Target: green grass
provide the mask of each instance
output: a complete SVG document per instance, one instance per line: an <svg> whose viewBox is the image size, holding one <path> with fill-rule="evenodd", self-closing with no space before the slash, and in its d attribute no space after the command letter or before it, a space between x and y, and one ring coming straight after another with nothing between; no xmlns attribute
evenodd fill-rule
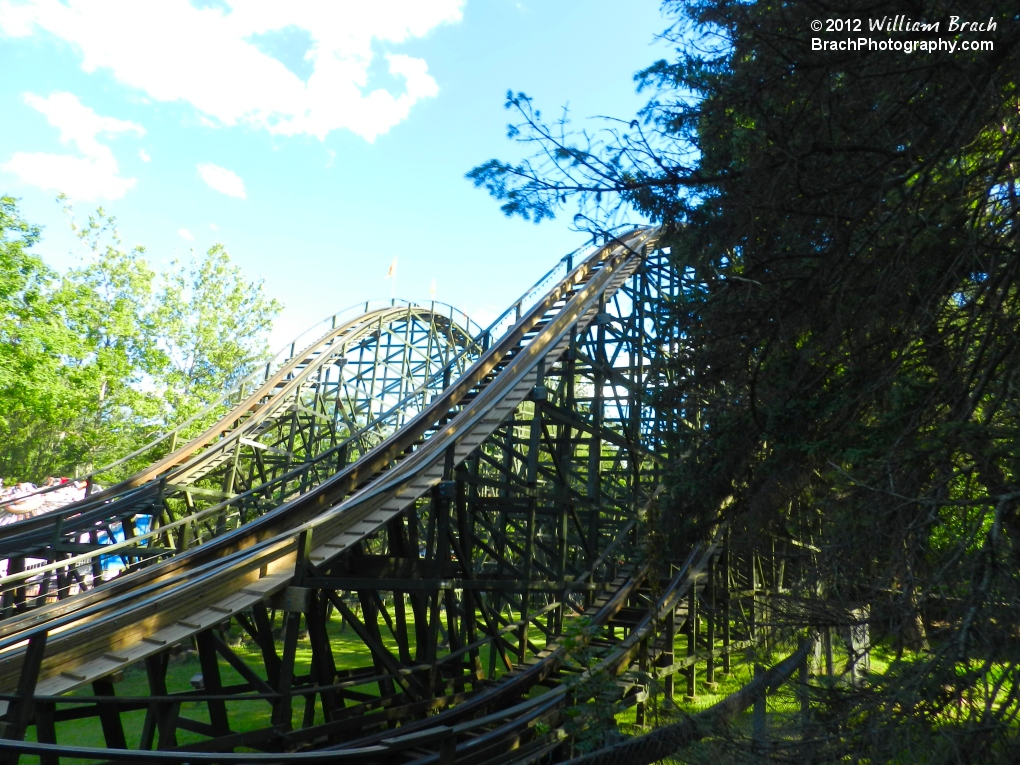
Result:
<svg viewBox="0 0 1020 765"><path fill-rule="evenodd" d="M339 615L334 613L326 626L337 671L360 669L373 666L371 652L350 626L343 627ZM272 706L265 700L238 701L225 703L231 731L243 732L268 727L271 722ZM57 722L56 739L59 744L103 748L106 744L98 717ZM192 690L191 677L202 672L197 653L190 650L174 659L168 666L166 680L169 694ZM226 635L232 649L244 663L265 678L261 651L235 624ZM115 687L117 697L148 697L150 692L144 665L139 664L126 668ZM146 711L125 712L121 716L128 748L139 748ZM295 661L295 675L309 674L312 658L311 642L304 638L298 642ZM205 723L210 723L207 704L201 702L183 702L180 711L182 717ZM229 686L246 682L223 658L218 659L222 685ZM413 612L409 605L405 610L409 640L408 649L413 660L416 649ZM380 616L379 623L383 643L394 656L399 655L397 643ZM209 740L205 736L178 728L177 745L185 745ZM292 708L292 722L295 729L301 728L305 705L302 698L295 697ZM367 695L378 695L378 685L370 683L348 688ZM489 664L489 646L484 644L479 651L483 671L487 671ZM541 647L545 638L541 630L533 629L529 633L530 640ZM91 687L86 687L67 695L89 700L92 696ZM35 727L29 727L25 740L37 741ZM321 707L317 706L313 725L323 722ZM35 765L39 759L25 755L20 762ZM502 662L496 661L496 675L503 674ZM97 760L75 760L76 763L91 763ZM277 652L282 654L282 644L277 640Z"/></svg>
<svg viewBox="0 0 1020 765"><path fill-rule="evenodd" d="M674 702L666 703L661 682L651 684L646 710L646 724L638 727L634 705L615 714L616 725L621 734L638 737L656 727L678 722L707 709L752 681L755 660L769 667L786 658L791 646L764 657L749 651L734 654L731 665L733 672L723 674L716 670L717 686L710 689L705 686L705 664L698 663L696 698L686 698L687 682L685 674L676 674ZM902 755L893 759L898 762L943 762L955 752L951 736L935 735L941 729L946 732L959 723L951 705L933 718L914 727L903 725L897 730L901 737ZM799 742L804 730L798 687L798 677L796 672L789 682L768 696L766 702L766 737L774 744L784 742ZM869 656L870 668L863 676L865 685L883 683L888 673L896 673L903 663L927 662L928 654L901 653L888 641L871 646ZM717 765L747 761L747 751L739 747L719 748L709 738L685 748L676 761ZM845 646L834 640L833 651L834 677L827 677L823 658L819 666L812 667L811 684L817 687L840 686L850 681L844 673L848 659ZM731 744L752 741L753 713L750 707L728 726L727 741ZM998 664L986 669L977 659L959 667L961 674L969 666L985 668L992 684L1006 668ZM1006 691L1000 687L994 701L984 697L968 698L967 702L978 705L1006 703ZM819 718L812 718L817 730L824 729L827 723ZM677 641L677 656L681 655L681 641Z"/></svg>
<svg viewBox="0 0 1020 765"><path fill-rule="evenodd" d="M645 727L636 725L636 708L632 705L619 711L614 717L621 733L639 735L654 727L673 722L711 707L752 680L754 659L749 652L734 652L729 673L721 673L722 660L716 659L715 687L707 687L704 662L697 665L696 697L686 698L687 680L682 672L675 675L674 703L665 703L661 681L652 684L646 707ZM339 615L335 614L326 625L337 670L351 670L372 666L371 652L349 626L342 630ZM232 731L248 731L269 727L272 710L270 704L263 700L226 702L229 724ZM97 717L57 723L57 741L62 744L103 748L105 740ZM167 688L172 693L191 690L190 678L202 671L197 655L191 650L168 665ZM139 664L127 669L115 687L118 697L148 697L149 687L144 667ZM235 653L258 672L262 665L261 652L235 625L227 635ZM144 709L122 714L128 748L138 748L145 715ZM768 697L769 715L797 714L799 706L792 689ZM295 675L309 673L312 656L309 640L299 640L295 663ZM186 702L181 705L181 716L205 723L210 722L207 705L201 702ZM223 685L241 684L245 680L222 658L218 662ZM878 674L885 671L892 657L879 647L871 653L872 672ZM178 728L178 745L185 745L208 740L203 735ZM397 643L380 619L380 629L384 645L395 655L399 655ZM296 697L293 704L293 726L301 728L305 704L302 698ZM413 658L415 650L414 616L409 606L405 611L410 639L409 650ZM367 684L350 689L369 695L378 695L378 685ZM681 658L686 652L685 639L678 634L674 654ZM545 633L533 628L528 637L541 647ZM489 667L488 645L480 651L483 670ZM736 726L750 730L749 710ZM91 698L91 689L86 687L70 695ZM770 665L785 657L778 653L762 662ZM323 722L321 709L317 708L313 725ZM26 739L35 741L36 730L30 727ZM530 695L545 693L548 688L537 686ZM837 653L837 672L846 659ZM36 763L36 758L22 757L22 763ZM501 662L497 662L497 675L502 674Z"/></svg>
<svg viewBox="0 0 1020 765"><path fill-rule="evenodd" d="M337 670L348 670L372 666L371 652L348 625L342 631L339 616L334 614L327 626ZM226 707L231 731L245 731L269 726L272 709L266 700L247 701L228 701ZM57 743L87 747L105 747L105 739L98 718L81 719L56 723ZM202 671L195 651L189 651L169 663L166 680L169 693L192 690L191 678ZM138 664L126 669L115 687L117 697L147 697L150 692L144 665ZM251 641L243 641L240 629L234 626L227 635L234 652L249 666L258 669L262 667L261 651ZM125 713L121 716L129 749L138 747L145 716L144 709ZM295 662L295 675L309 673L312 656L311 642L299 639ZM186 702L181 705L181 716L205 723L210 722L207 705L200 702ZM244 679L223 658L218 659L221 681L226 686L243 683ZM208 740L203 734L177 729L178 744L183 745ZM293 723L299 728L305 704L296 697L293 706ZM383 641L393 653L397 652L396 641L381 624ZM411 656L415 649L412 612L407 609ZM378 690L377 685L363 685L351 689L376 696ZM72 693L69 697L91 698L91 689L87 687ZM34 726L27 731L26 740L36 741L36 731ZM21 762L35 764L38 758L23 756ZM315 723L322 722L321 710L317 710Z"/></svg>

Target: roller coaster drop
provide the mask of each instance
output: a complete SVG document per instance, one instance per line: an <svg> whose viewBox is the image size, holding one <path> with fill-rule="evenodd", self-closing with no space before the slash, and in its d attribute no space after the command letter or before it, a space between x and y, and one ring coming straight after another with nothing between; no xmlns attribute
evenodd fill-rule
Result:
<svg viewBox="0 0 1020 765"><path fill-rule="evenodd" d="M656 493L669 430L677 417L652 406L653 393L662 383L662 362L680 338L663 304L680 296L680 281L651 229L636 229L575 263L566 257L485 331L451 308L391 304L339 315L284 352L219 405L216 422L178 448L182 428L152 447L161 457L131 478L64 509L7 527L0 548L9 568L0 581L4 619L0 620L0 762L31 753L47 764L73 757L118 762L526 762L570 756L574 728L566 714L592 667L578 667L563 638L566 625L581 615L600 649L597 663L617 677L615 704L636 704L641 722L648 677L662 678L670 695L678 672L694 695L699 661L708 680L757 635L758 594L781 584L773 572L730 554L722 531L664 580L642 562L643 515ZM371 665L338 670L329 634L339 617L368 646ZM171 653L182 644L196 647L202 671L191 690L169 690L166 677ZM60 738L63 721L94 720L107 747L94 750ZM150 693L143 697L117 696L114 680L133 665L144 666ZM225 637L228 625L241 629L255 651L237 651ZM125 718L144 714L140 735L125 735ZM227 684L220 671L227 664L242 681ZM676 656L676 637L686 637L686 657ZM186 716L202 707L204 720Z"/></svg>

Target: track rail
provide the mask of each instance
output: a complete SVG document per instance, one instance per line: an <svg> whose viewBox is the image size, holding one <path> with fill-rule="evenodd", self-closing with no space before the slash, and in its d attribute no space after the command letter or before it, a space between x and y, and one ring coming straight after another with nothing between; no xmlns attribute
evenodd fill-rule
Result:
<svg viewBox="0 0 1020 765"><path fill-rule="evenodd" d="M94 598L101 603L112 602L121 610L121 599L140 600L134 591L141 582L161 583L176 591L171 601L182 604L188 614L196 591L204 593L197 601L208 601L208 580L216 578L230 591L239 591L253 584L251 572L267 565L272 573L258 599L287 585L290 578L286 572L295 566L299 537L323 539L312 559L324 561L349 545L338 536L352 530L361 536L373 531L440 481L445 450L453 447L461 458L476 447L502 418L528 395L535 383L534 368L549 352L563 352L563 339L571 325L595 315L598 295L613 281L620 282L632 273L640 262L639 250L650 235L642 231L639 241L617 246L616 251L607 258L600 253L583 263L514 325L514 329L492 346L474 366L393 436L313 490L261 518L165 564L154 566L131 579L132 588L123 596ZM7 636L0 644L0 688L13 688L5 668L12 660L3 658L5 648L49 628L34 622L27 631L6 624ZM196 572L221 557L228 558L188 585L177 580L183 571ZM68 672L81 664L82 654L76 651L54 666ZM470 392L476 396L454 419L450 413ZM106 626L116 621L90 608L84 616L90 621L101 617ZM83 681L56 680L57 692L71 690ZM68 620L81 619L73 610L52 627L64 630ZM136 629L138 614L130 607L122 617ZM173 612L162 592L158 597L161 612ZM536 327L552 310L557 315L536 332ZM154 597L147 592L139 607L151 606ZM119 650L122 640L112 639L109 646ZM293 526L284 533L276 532L280 526ZM441 438L426 438L439 431Z"/></svg>
<svg viewBox="0 0 1020 765"><path fill-rule="evenodd" d="M7 612L32 604L23 594L26 580L47 576L42 593L33 600L44 603L50 578L57 578L53 588L61 598L73 587L84 590L86 583L79 573L86 566L90 585L101 582L100 556L116 554L133 568L175 554L271 508L296 492L302 491L371 448L472 362L479 352L478 328L465 329L453 309L443 313L406 304L375 309L339 324L288 359L256 389L227 414L179 449L119 484L60 510L7 527L0 541L0 556L17 561L31 556L51 563L26 571L18 564L0 582ZM119 545L111 526L127 532ZM141 517L152 530L139 529L135 517Z"/></svg>
<svg viewBox="0 0 1020 765"><path fill-rule="evenodd" d="M647 402L654 357L669 341L653 301L676 292L676 280L665 265L650 277L657 230L637 229L604 246L574 266L568 258L547 292L544 279L488 331L484 353L394 433L327 478L247 523L82 595L0 622L0 686L7 740L16 741L34 724L42 738L53 737L52 710L69 692L89 686L112 697L106 677L141 661L152 670L172 645L195 639L208 683L205 691L175 696L156 692L147 701L147 746L173 747L181 698L196 698L209 704L211 724L187 723L208 736L209 756L182 752L106 752L110 761L276 762L280 756L228 754L236 746L288 750L287 761L410 761L504 761L522 741L524 761L561 745L562 724L540 734L537 722L560 720L573 692L570 652L558 638L571 614L585 615L598 627L621 623L627 635L601 658L602 668L619 675L671 613L666 659L685 618L684 599L701 587L719 553L719 542L698 549L671 580L651 585L647 568L626 563L638 552L642 509L654 494L657 474L657 416ZM262 648L267 678L240 666L245 683L227 688L218 681L217 655L239 666L215 631L226 620L237 620ZM346 618L371 651L373 666L345 676L331 665L324 623L334 609ZM248 733L230 731L225 712L227 698L270 705L272 724ZM314 647L310 675L296 676L294 658L302 622ZM113 705L138 708L139 700L95 701L106 731ZM412 657L403 613L405 598L415 614L416 656ZM386 649L379 636L380 617L399 639L399 656ZM83 748L37 746L39 753L97 756ZM272 635L271 610L281 612L282 656ZM343 593L358 593L365 617L353 613ZM293 726L294 701L305 702L304 724ZM381 590L394 593L392 618L380 597ZM373 682L379 690L374 698L354 691ZM449 646L439 651L439 632L447 632ZM317 697L325 720L314 719Z"/></svg>
<svg viewBox="0 0 1020 765"><path fill-rule="evenodd" d="M276 384L289 377L316 348L330 343L346 330L382 314L398 312L402 309L421 310L410 304L391 300L383 306L371 307L371 301L351 307L329 317L296 337L282 348L276 355L207 407L168 431L159 435L140 448L104 466L78 476L72 480L92 482L112 474L119 468L162 449L165 455L161 455L152 463L103 491L89 492L91 498L103 497L112 498L120 491L143 483L156 475L160 464L168 457L175 457L170 464L176 464L208 442L208 438L188 436L193 429L210 419L219 420L223 425L221 432L229 430L232 417L252 409L252 395L245 402L246 390L264 389L271 380ZM469 336L477 336L482 332L466 317L451 306L433 301L427 312L449 318L451 328L458 321ZM0 509L22 500L26 496L46 496L59 487L45 487L31 494L0 501ZM185 444L179 450L176 445L183 440ZM275 391L272 387L266 395L272 396ZM47 521L60 514L52 513ZM258 398L256 407L264 402Z"/></svg>

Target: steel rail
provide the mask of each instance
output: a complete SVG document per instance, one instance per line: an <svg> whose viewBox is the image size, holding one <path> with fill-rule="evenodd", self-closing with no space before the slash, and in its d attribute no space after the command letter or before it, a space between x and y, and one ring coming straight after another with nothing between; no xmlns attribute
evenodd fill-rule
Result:
<svg viewBox="0 0 1020 765"><path fill-rule="evenodd" d="M561 355L571 332L595 319L599 298L611 293L640 266L642 248L653 239L655 231L639 230L590 256L524 314L518 306L518 319L464 375L390 438L316 488L256 520L194 550L124 578L117 587L104 588L90 606L0 634L0 688L13 688L11 669L27 640L48 633L47 656L39 675L43 679L64 678L49 690L63 693L94 678L96 657L75 652L85 647L88 624L100 617L107 649L124 652L117 636L143 629L186 635L209 628L203 615L223 592L234 593L229 610L240 610L287 586L302 567L310 573L398 514L441 480L447 454L458 463L489 435L505 413L531 393L537 366ZM555 672L564 659L563 648L554 644L533 667L512 674L453 708L427 719L405 724L401 731L425 729L479 714ZM124 752L60 746L21 744L0 741L0 749L84 757L104 756L116 762L137 754L139 762L278 762L282 756L212 754L195 757L195 752ZM492 746L563 702L548 694L486 718L457 724L452 730L455 737L498 719L514 718L497 729L457 746L458 757ZM394 752L393 746L366 743L364 738L329 753L350 762ZM647 573L643 570L618 588L596 615L606 620L623 606ZM288 753L287 762L322 761L317 753ZM617 663L628 661L634 650L622 649L615 654ZM678 579L662 597L680 598ZM132 662L158 651L152 647L132 655ZM217 622L226 618L222 606L210 615ZM86 675L74 670L90 664ZM221 585L210 595L210 583ZM53 657L64 653L63 663Z"/></svg>
<svg viewBox="0 0 1020 765"><path fill-rule="evenodd" d="M431 729L453 740L467 738L455 747L455 758L481 762L486 749L505 753L507 743L519 741L522 731L532 726L539 718L563 711L569 704L571 687L598 673L618 674L625 669L660 619L689 593L703 575L720 542L722 529L717 529L712 543L697 546L665 587L652 607L625 639L594 666L585 670L569 685L561 683L543 694L481 717L486 710L512 699L520 698L538 683L545 681L569 660L569 650L557 642L548 644L536 662L527 668L515 669L492 688L481 692L450 709L443 710L428 718L404 723L395 739L392 731L384 731L320 750L289 752L283 755L268 753L252 754L198 753L193 751L123 752L97 748L0 742L0 750L101 759L113 762L131 761L131 755L137 753L139 762L154 763L220 762L239 765L243 763L305 763L328 762L330 753L338 762L358 763L375 760L405 749L421 748L423 739L413 735ZM645 566L612 591L591 617L593 625L605 625L619 611L647 577L649 568ZM415 765L428 765L439 760L439 754L411 758ZM491 730L484 730L494 722L502 723ZM543 735L548 738L557 735L554 730Z"/></svg>
<svg viewBox="0 0 1020 765"><path fill-rule="evenodd" d="M498 336L501 331L506 332L510 320L520 321L522 306L527 306L537 300L544 287L562 271L565 277L572 269L574 253L569 253L540 278L509 308L492 322L482 334L483 342ZM53 528L52 520L61 523L64 516L49 513L45 518L50 522L40 521L41 532L33 526L32 521L25 521L10 527L3 539L5 546L26 546L43 542L51 538ZM23 624L35 624L44 622L48 616L60 616L77 606L64 601L43 606L33 611L46 611L49 615L42 613L20 620L17 624L5 626L0 622L0 635L11 634L21 629ZM0 579L0 588L6 582L16 583L29 577L64 567L83 563L91 559L90 553L75 557L65 558L48 566L34 569L20 577ZM79 508L76 516L71 508L64 515L75 515L75 520L80 524L90 524L103 520L107 513L104 508L89 514ZM445 367L436 373L436 378L451 372L459 366L463 366L469 349L465 348L449 361ZM351 310L351 308L332 317L333 328L325 335L318 338L296 357L306 357L310 349L320 345L336 331L336 317ZM77 603L88 605L96 600L95 593L91 591L77 595ZM133 585L120 583L119 578L112 583L105 583L104 588L120 592ZM151 483L134 490L140 492L158 492L159 486ZM207 509L203 514L209 516L222 509L228 502L224 502ZM149 538L155 538L160 532L152 532L148 534L134 537L134 544ZM405 405L406 399L392 406L383 418ZM296 468L293 472L280 477L279 481L285 483L287 478L298 472L302 468ZM238 496L243 497L256 493L260 487L256 487ZM181 518L179 522L189 522L197 517L193 515ZM365 432L366 428L351 436L351 441ZM123 543L115 547L119 550L132 544ZM450 308L451 319L456 310L445 304L438 304ZM302 336L312 334L316 328L312 328ZM435 301L429 310L434 313ZM329 317L321 323L330 322ZM93 500L101 495L95 494ZM359 321L355 319L347 324ZM27 536L34 531L33 536ZM112 546L108 551L114 551Z"/></svg>
<svg viewBox="0 0 1020 765"><path fill-rule="evenodd" d="M512 305L491 323L489 327L479 332L477 336L484 343L491 338L496 337L521 316L522 307L530 304L542 294L542 289L562 271L564 276L572 269L576 251L566 255L544 274ZM237 392L243 395L244 386L261 375L268 377L271 367L277 363L286 363L289 359L285 358L288 346L284 346L265 366L265 372L257 370L239 384L237 389L226 394L218 401L167 433L121 459L76 480L100 474L144 453L215 410ZM52 529L52 523L63 517L75 515L75 510L81 510L83 502L63 507L58 511L38 517L47 520L26 519L10 526L3 539L13 539L9 529L18 529L20 534L35 528ZM288 343L292 359L295 355L294 350L297 343L319 331L321 327L330 322L331 327L326 333L312 342L307 348L311 348L324 341L337 327L337 317L356 311L361 307L360 303L323 320ZM436 376L463 363L467 349L454 356ZM47 487L29 495L25 495L0 502L0 507L25 498L54 491L57 487ZM112 494L116 486L112 486L100 493L91 494L88 499L112 499ZM448 304L432 301L429 309L433 314L437 305L449 309L451 321L458 310ZM461 313L468 335L474 323L465 315ZM132 483L137 484L136 479L143 471L117 484ZM387 306L392 307L400 303L407 308L413 304L390 300ZM370 301L364 304L363 314L370 314ZM224 416L231 417L233 409ZM398 408L402 402L395 405L393 409ZM305 355L307 349L297 356Z"/></svg>
<svg viewBox="0 0 1020 765"><path fill-rule="evenodd" d="M631 662L646 638L654 632L658 621L684 598L703 576L722 539L723 528L717 528L710 543L697 545L662 590L657 599L625 638L594 665L575 677L570 685L562 683L537 697L525 701L493 717L506 716L509 722L488 733L472 736L456 746L456 758L478 763L485 747L500 749L501 744L520 742L521 732L541 717L562 712L568 706L571 687L599 673L620 674ZM503 679L497 688L432 717L402 726L401 730L413 731L435 726L452 726L454 736L474 733L483 722L476 719L457 724L457 720L474 715L507 698L520 697L536 684L545 681L567 661L570 652L561 644L554 642L546 645L538 662ZM650 572L645 565L610 596L592 617L593 625L604 626L618 612ZM342 753L349 747L353 750L376 743L386 737L384 733L353 740L330 749ZM413 760L416 765L427 765L438 758L434 755ZM544 735L551 738L557 734L555 729ZM503 747L502 753L514 747Z"/></svg>
<svg viewBox="0 0 1020 765"><path fill-rule="evenodd" d="M407 317L412 310L417 317L429 316L448 327L451 334L460 333L463 346L450 361L414 390L403 400L329 450L269 482L242 492L232 499L178 519L146 534L137 534L123 542L105 545L100 549L65 558L21 573L0 578L0 589L9 590L23 585L27 580L73 566L86 565L98 555L132 554L137 561L144 561L147 556L167 557L167 551L152 552L147 544L170 531L203 518L215 516L233 503L270 492L274 486L284 487L302 473L353 442L361 440L426 390L438 386L446 376L455 377L453 370L467 363L472 338L445 314L436 314L431 310L407 304L396 308L389 307L372 312L332 331L294 357L305 360L327 342L338 352L366 335L383 320ZM0 636L15 634L29 625L43 623L49 619L95 602L102 597L93 588L78 595L32 609L27 613L0 622ZM319 353L316 364L307 366L300 374L285 379L285 385L272 400L261 405L261 420L252 419L245 423L247 429L234 436L238 439L274 413L273 400L277 409L286 405L288 390L300 385L317 367L331 362L331 353ZM9 555L12 550L32 549L32 545L46 544L54 537L52 528L24 531L29 522L9 527L2 542ZM124 511L124 499L117 503L105 503L90 511L79 512L68 522L58 517L58 523L65 523L64 530L83 529ZM112 589L112 595L132 587L119 577L104 584L102 589ZM293 375L292 365L268 381L263 388L273 390L281 375ZM154 490L152 484L133 490L135 497ZM213 452L207 451L199 455L199 461ZM238 418L236 410L228 418ZM248 400L260 400L253 394ZM190 469L195 460L184 467ZM343 343L333 341L342 337Z"/></svg>
<svg viewBox="0 0 1020 765"><path fill-rule="evenodd" d="M105 505L115 499L125 500L127 496L109 497L117 487L111 487L102 494L97 493L88 498L94 502L100 500L91 513L84 505L88 500L70 505L35 519L29 519L10 526L1 539L0 543L12 558L20 552L30 553L32 545L44 544L53 537L54 528L63 524L66 518L73 517L77 525L90 526L105 519L108 514ZM520 319L522 307L536 300L543 287L562 270L565 274L571 270L575 253L569 253L534 283L515 303L496 319L479 336L485 342L506 330L507 321ZM346 309L307 331L290 343L292 358L305 358L312 348L319 346L336 332L336 318L353 309ZM9 582L15 584L43 573L86 562L91 559L90 553L75 557L65 558L48 566L35 568L21 576L0 578L0 590ZM332 328L296 356L293 352L294 345L303 337L310 335L327 322L332 322ZM470 349L464 348L432 377L436 379L463 365ZM161 486L151 480L147 485L135 487L133 497L142 498L146 492L155 496ZM212 515L229 503L223 502L197 515L185 516L179 520L185 522ZM160 531L134 537L134 543L123 543L115 548L120 550L159 535ZM416 395L416 391L381 415L382 420L397 411ZM434 313L436 304L450 309L451 325L456 310L451 306L433 301L428 312ZM387 307L370 311L365 303L365 315L385 311ZM347 440L353 441L369 429L364 428ZM257 492L258 486L238 496L244 497ZM224 418L236 417L236 408ZM277 479L284 482L293 472ZM468 327L473 323L462 314ZM346 324L357 323L363 315ZM281 349L276 358L282 357L285 351ZM412 304L404 303L404 308L413 308ZM61 612L67 609L58 605L57 610ZM395 306L395 301L390 301L389 307ZM271 362L265 366L268 373ZM178 451L188 450L187 445ZM18 548L28 548L25 552Z"/></svg>
<svg viewBox="0 0 1020 765"><path fill-rule="evenodd" d="M46 551L60 531L65 537L88 531L98 523L109 523L125 514L145 513L146 508L139 505L148 495L150 502L160 502L167 481L188 481L187 475L232 449L245 438L260 432L266 422L290 411L290 400L307 380L324 366L335 363L337 355L374 332L385 322L427 318L431 326L441 327L460 348L453 359L410 391L404 399L343 440L340 444L299 464L292 471L239 494L234 500L269 495L271 486L280 486L285 495L288 482L298 475L307 476L315 465L353 444L363 444L365 436L383 427L396 427L400 424L386 425L396 411L400 413L425 392L437 388L467 361L464 357L476 343L450 317L435 314L431 310L408 305L376 311L335 330L300 353L235 411L189 445L188 450L194 451L210 438L210 433L230 427L245 413L256 410L243 424L189 461L145 486L130 490L116 502L97 504L90 510L76 506L53 518L41 517L35 529L29 521L11 526L0 544L0 553L38 557ZM0 591L14 589L30 578L87 564L98 555L131 555L135 567L154 557L164 557L175 552L151 547L155 540L173 530L216 515L235 504L233 500L177 518L146 534L136 534L126 540L68 558L61 555L52 563L0 579ZM296 374L294 364L304 365Z"/></svg>
<svg viewBox="0 0 1020 765"><path fill-rule="evenodd" d="M568 651L561 645L554 643L546 647L540 660L527 668L514 670L494 686L453 707L428 718L403 724L398 737L408 739L404 748L421 747L421 741L410 738L410 734L430 728L449 727L449 735L458 736L475 731L499 720L511 720L496 730L457 747L458 756L484 744L491 746L496 738L512 734L536 716L564 706L566 688L561 686L545 694L480 718L476 716L498 704L519 697L558 670L568 658ZM260 763L282 762L305 763L332 761L325 755L330 754L338 761L355 763L401 750L399 743L385 743L393 737L393 731L383 731L338 746L326 747L320 751L289 752L285 755L204 753L180 750L152 752L133 750L121 752L100 748L10 742L0 739L0 751L11 750L40 754L58 753L64 756L99 759L105 758L110 762L131 761L131 755L137 753L139 762L185 763L189 762ZM593 624L605 625L624 605L648 575L648 567L644 567L610 592L592 615ZM601 661L598 668L604 671L615 671L628 656L619 651ZM684 581L693 555L674 579L673 585ZM425 764L434 758L426 757L415 761ZM671 585L664 597L676 587ZM456 722L469 717L467 722Z"/></svg>
<svg viewBox="0 0 1020 765"><path fill-rule="evenodd" d="M109 633L119 627L137 631L140 624L153 631L187 618L189 598L202 607L211 600L205 580L181 588L174 583L179 572L270 539L272 544L250 551L241 564L220 565L218 589L236 592L253 585L261 578L251 574L265 565L273 582L257 599L286 587L294 569L299 535L313 531L327 541L362 523L359 538L378 527L385 520L362 522L402 488L404 507L440 479L432 475L426 484L412 489L410 483L443 458L445 449L457 442L515 388L525 383L524 389L516 391L522 400L530 388L524 376L586 315L622 264L630 262L633 269L641 258L637 252L652 235L643 230L629 243L601 249L576 268L540 301L464 375L403 428L359 460L313 490L269 513L192 551L124 578L136 582L163 582L170 592L149 597L99 622ZM82 652L81 634L93 629L97 614L92 610L77 631L69 627L73 612L59 619L58 633L50 637L44 668L52 668L54 674L71 673L56 685L66 691L79 686L74 667L98 657ZM47 621L13 633L0 643L0 689L14 688L20 651L11 644L51 630ZM444 427L453 408L495 370L512 350L521 351L468 406ZM531 342L524 341L538 321L574 288L579 288ZM407 457L345 501L349 493L410 451ZM420 450L410 449L429 432L441 429L442 438L427 438ZM117 639L111 638L98 656L120 648ZM62 646L63 661L54 660L55 650ZM184 629L183 636L199 630Z"/></svg>

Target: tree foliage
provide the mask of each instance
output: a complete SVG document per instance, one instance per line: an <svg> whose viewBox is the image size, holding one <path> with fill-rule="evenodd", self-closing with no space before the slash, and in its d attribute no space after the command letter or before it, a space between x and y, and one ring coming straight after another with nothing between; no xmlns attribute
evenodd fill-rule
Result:
<svg viewBox="0 0 1020 765"><path fill-rule="evenodd" d="M265 337L281 307L277 301L266 296L263 282L251 283L231 261L222 244L215 244L200 261L194 259L186 266L176 261L172 264L159 297L156 319L162 335L165 360L162 375L167 391L167 404L176 412L190 414L197 403L210 401L217 393L240 383L266 355Z"/></svg>
<svg viewBox="0 0 1020 765"><path fill-rule="evenodd" d="M81 226L71 224L86 249L82 264L64 274L50 297L51 312L59 320L62 345L60 379L67 389L61 411L65 420L62 447L56 452L78 469L95 467L129 452L166 423L156 396L140 387L144 381L159 390L162 353L157 345L160 334L153 302L156 274L146 260L141 246L125 252L112 220L101 209Z"/></svg>
<svg viewBox="0 0 1020 765"><path fill-rule="evenodd" d="M21 436L27 432L52 430L53 421L37 426L35 414L43 409L52 412L61 406L61 396L48 385L56 375L57 363L55 359L61 348L54 343L55 327L48 308L48 289L54 275L37 256L29 251L39 240L41 230L21 219L14 198L0 196L0 393L3 403L0 413L0 444L5 444L0 462L0 474L15 460L30 460Z"/></svg>
<svg viewBox="0 0 1020 765"><path fill-rule="evenodd" d="M912 745L936 761L1008 761L1017 755L1016 716L1020 708L1020 462L1020 258L1018 254L1020 7L1016 2L750 2L695 0L664 3L677 22L664 35L675 44L676 58L657 62L636 76L652 98L638 118L589 135L546 123L523 94L507 99L523 118L510 134L541 149L526 163L487 162L469 174L514 213L540 221L575 203L585 225L608 227L629 209L665 226L686 295L674 308L682 340L666 399L683 417L660 534L674 549L703 534L722 508L735 528L801 541L810 533L819 554L805 558L791 592L829 602L872 606L872 634L902 651L887 674L863 692L849 689L826 700L835 735L810 743L816 761L866 753L876 761L911 759ZM998 22L994 33L961 35L957 40L994 40L994 51L812 51L812 19L888 17L898 14L945 25L950 15Z"/></svg>
<svg viewBox="0 0 1020 765"><path fill-rule="evenodd" d="M185 268L175 261L166 272L157 276L140 246L126 251L118 236L114 219L101 209L73 228L85 250L79 265L60 276L30 250L39 243L40 230L21 219L14 199L4 196L0 210L0 477L32 480L50 474L72 474L98 467L128 454L164 430L205 406L267 356L266 335L281 305L265 295L263 284L246 279L219 244Z"/></svg>

